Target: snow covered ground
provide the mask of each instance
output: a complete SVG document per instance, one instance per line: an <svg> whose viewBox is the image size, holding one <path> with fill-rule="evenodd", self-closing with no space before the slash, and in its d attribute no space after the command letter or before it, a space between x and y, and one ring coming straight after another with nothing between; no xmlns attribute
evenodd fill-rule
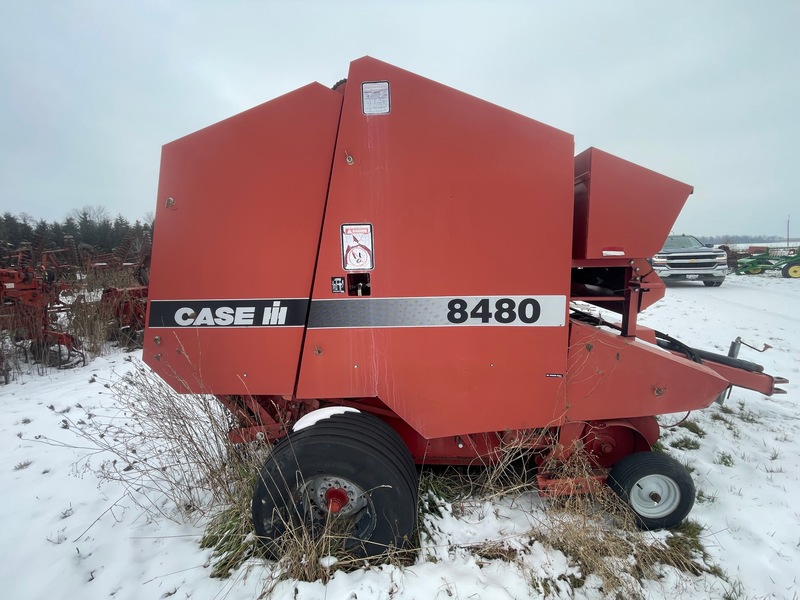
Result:
<svg viewBox="0 0 800 600"><path fill-rule="evenodd" d="M76 370L18 374L13 382L0 388L0 532L2 597L12 599L79 598L146 598L241 599L258 597L269 574L269 567L257 564L239 570L228 580L210 579L210 551L198 548L202 526L172 521L173 507L161 507L166 516L154 518L132 501L121 484L98 480L94 470L104 458L73 431L91 420L121 419L111 387L137 362L123 351L93 360L87 367ZM741 357L763 364L767 372L789 378L788 394L769 397L736 388L723 407L717 405L691 415L703 436L681 427L665 427L662 441L667 451L692 468L699 496L690 517L703 526L702 538L711 560L727 574L727 582L711 575L696 577L668 568L660 580L646 583L642 595L648 598L800 598L800 434L798 407L800 399L800 316L800 281L765 276L731 277L719 288L707 288L698 283L673 284L666 298L643 314L642 322L696 347L725 353L736 336L755 346L772 345L763 355L743 347ZM553 597L605 598L598 579L591 577L575 591L566 583L579 572L562 553L535 542L530 532L548 526L542 500L530 493L516 498L478 500L428 521L433 535L414 566L403 568L388 566L336 573L328 584L280 582L270 596L279 599L537 598L547 588ZM473 551L488 541L517 552L517 560L507 561ZM661 424L668 426L682 420L684 415L664 415Z"/></svg>

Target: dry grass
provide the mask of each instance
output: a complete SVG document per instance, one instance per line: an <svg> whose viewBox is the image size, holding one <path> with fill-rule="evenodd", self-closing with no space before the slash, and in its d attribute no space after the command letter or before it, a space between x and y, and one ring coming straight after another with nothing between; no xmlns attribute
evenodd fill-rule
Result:
<svg viewBox="0 0 800 600"><path fill-rule="evenodd" d="M546 505L545 518L527 534L531 541L562 552L580 573L566 578L573 590L582 587L590 574L601 578L603 592L612 597L644 598L643 580L658 580L663 567L671 567L693 575L708 573L724 579L724 573L710 562L701 542L702 528L689 520L663 537L639 530L628 507L607 486L600 486L591 493L568 493L554 497ZM481 485L470 486L492 496L512 495L530 489L531 478L525 465L520 466L516 448L512 451L513 460L502 459L488 471L498 470L502 473L487 473L480 476ZM574 478L589 479L593 472L587 456L578 448L568 460L553 469L553 475L565 479ZM471 549L478 557L519 562L522 569L524 555L500 542L490 542ZM532 587L544 593L559 589L554 581L531 580ZM469 485L459 480L460 490L470 489ZM495 487L487 487L487 482L500 483ZM436 489L438 484L429 482L430 489ZM514 479L514 473L521 473L521 477Z"/></svg>
<svg viewBox="0 0 800 600"><path fill-rule="evenodd" d="M268 448L261 446L233 446L228 440L231 419L214 397L178 394L143 366L138 366L114 388L120 412L105 419L87 418L82 426L69 420L70 428L108 454L101 464L91 468L105 479L124 483L130 497L147 511L176 520L186 519L207 524L201 546L213 549L213 577L226 577L250 559L264 557L264 549L253 533L250 504L255 483ZM606 595L629 598L643 598L642 580L657 580L666 565L694 575L706 573L724 577L720 570L710 564L702 545L702 529L690 521L668 535L657 536L637 530L631 513L609 489L601 485L594 493L563 495L546 502L546 515L524 536L530 545L537 543L564 554L575 570L564 579L574 591L584 585L589 574L599 577ZM518 496L535 489L532 458L521 444L500 455L496 465L470 468L427 468L422 471L419 491L420 535L426 543L437 540L442 532L425 530L447 508L458 519L469 501ZM327 582L335 571L362 568L364 561L348 555L343 546L346 535L333 520L312 536L305 527L286 522L286 532L275 542L280 558L272 567L264 592L267 597L277 583L286 580ZM520 565L521 572L531 572L524 564L528 551L524 542L513 547L501 540L492 540L463 547L481 562L499 560ZM580 448L557 469L549 467L557 476L588 478L592 468ZM402 568L420 555L418 546L409 552L390 552L385 560ZM531 576L531 588L557 593L557 583Z"/></svg>
<svg viewBox="0 0 800 600"><path fill-rule="evenodd" d="M77 297L76 301L70 306L67 316L70 331L82 341L84 351L94 356L104 355L108 350L113 333L114 307L97 301L85 301L86 296L82 295Z"/></svg>
<svg viewBox="0 0 800 600"><path fill-rule="evenodd" d="M182 395L175 392L160 378L144 366L138 365L112 387L119 412L103 418L95 416L81 427L70 421L71 429L105 453L106 457L99 466L94 468L102 479L122 482L144 509L164 515L163 498L169 499L184 517L208 516L219 508L234 506L242 502L242 486L250 487L266 449L254 446L233 446L227 435L231 425L229 415L214 397L203 395Z"/></svg>

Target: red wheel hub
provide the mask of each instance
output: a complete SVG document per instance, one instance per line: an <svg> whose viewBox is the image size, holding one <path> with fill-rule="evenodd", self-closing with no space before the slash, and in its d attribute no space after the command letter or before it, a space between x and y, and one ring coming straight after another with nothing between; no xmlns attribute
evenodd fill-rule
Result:
<svg viewBox="0 0 800 600"><path fill-rule="evenodd" d="M611 466L624 457L634 452L636 444L635 433L633 429L621 426L606 426L601 423L597 425L591 425L587 427L582 439L590 458L595 466L606 468Z"/></svg>
<svg viewBox="0 0 800 600"><path fill-rule="evenodd" d="M342 508L348 504L349 500L348 494L344 489L336 487L330 487L325 493L325 499L327 506L329 512L334 514L339 512Z"/></svg>

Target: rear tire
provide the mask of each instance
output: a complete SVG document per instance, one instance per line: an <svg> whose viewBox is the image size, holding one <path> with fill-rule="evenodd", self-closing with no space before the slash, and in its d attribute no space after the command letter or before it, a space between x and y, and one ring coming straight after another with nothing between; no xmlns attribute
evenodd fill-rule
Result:
<svg viewBox="0 0 800 600"><path fill-rule="evenodd" d="M290 528L305 527L308 537L316 541L329 531L342 552L361 558L377 557L394 548L401 549L410 547L416 523L418 486L416 469L407 447L395 431L375 416L356 412L348 412L326 418L306 428L291 433L276 444L263 466L253 495L252 512L255 530L273 559L283 555L281 536Z"/></svg>
<svg viewBox="0 0 800 600"><path fill-rule="evenodd" d="M718 287L722 285L723 281L705 280L703 282L706 287Z"/></svg>
<svg viewBox="0 0 800 600"><path fill-rule="evenodd" d="M800 262L793 262L785 265L782 269L782 276L785 278L800 278Z"/></svg>
<svg viewBox="0 0 800 600"><path fill-rule="evenodd" d="M675 459L664 454L649 452L641 452L629 455L614 465L608 477L608 486L633 510L638 528L649 530L670 528L679 524L690 513L695 497L695 488L691 476L683 465Z"/></svg>

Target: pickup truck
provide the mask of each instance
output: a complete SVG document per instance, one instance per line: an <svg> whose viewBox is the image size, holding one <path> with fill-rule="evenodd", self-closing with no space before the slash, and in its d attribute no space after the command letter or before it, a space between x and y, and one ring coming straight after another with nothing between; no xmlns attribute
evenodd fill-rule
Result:
<svg viewBox="0 0 800 600"><path fill-rule="evenodd" d="M651 263L654 270L666 283L679 280L693 280L702 281L705 286L712 287L721 286L726 276L728 267L726 251L705 245L696 238L689 235L669 235L663 247L652 259Z"/></svg>

